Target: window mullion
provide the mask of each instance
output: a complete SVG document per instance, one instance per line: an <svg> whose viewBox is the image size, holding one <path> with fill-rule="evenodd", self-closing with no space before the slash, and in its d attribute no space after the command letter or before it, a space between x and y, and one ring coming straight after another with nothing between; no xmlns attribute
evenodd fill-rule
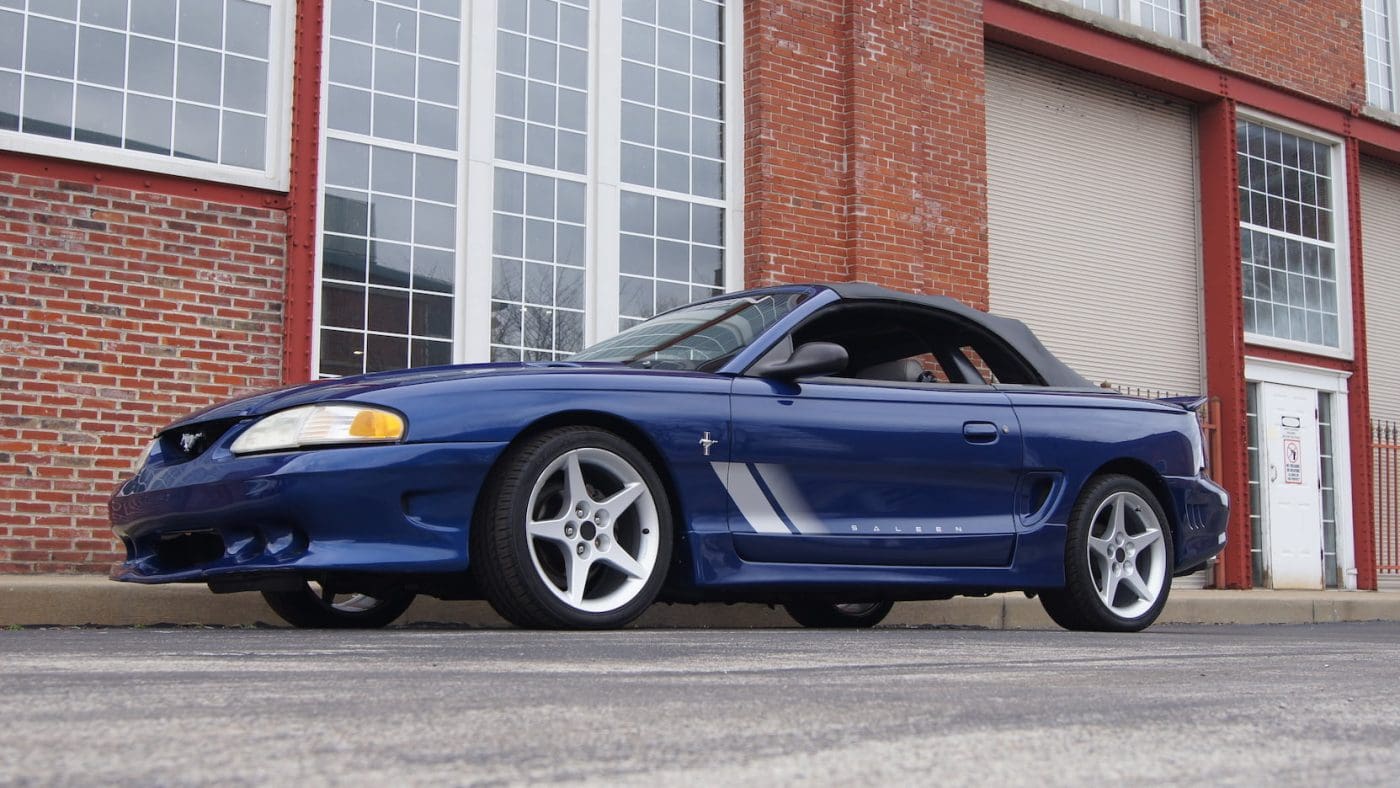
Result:
<svg viewBox="0 0 1400 788"><path fill-rule="evenodd" d="M593 177L596 188L592 190L589 229L589 303L592 307L590 318L586 323L586 346L618 332L620 314L619 289L621 242L620 225L621 57L621 3L604 3L595 9L597 16L592 33L593 50L596 54L591 65L594 77L592 87L595 98L590 124L591 146L593 153Z"/></svg>
<svg viewBox="0 0 1400 788"><path fill-rule="evenodd" d="M1397 56L1400 56L1400 21L1396 14L1398 3L1393 0L1383 0L1386 13L1387 25L1387 34L1386 47L1389 60L1390 72L1388 81L1390 92L1385 110L1396 111L1400 108L1397 104L1397 96L1400 96L1400 68L1397 68Z"/></svg>
<svg viewBox="0 0 1400 788"><path fill-rule="evenodd" d="M463 202L466 219L459 232L457 307L457 360L465 362L484 361L490 358L492 263L492 208L494 196L494 132L497 16L495 3L477 2L468 4L465 60L467 64L465 113L462 124L465 128L466 148L459 194Z"/></svg>

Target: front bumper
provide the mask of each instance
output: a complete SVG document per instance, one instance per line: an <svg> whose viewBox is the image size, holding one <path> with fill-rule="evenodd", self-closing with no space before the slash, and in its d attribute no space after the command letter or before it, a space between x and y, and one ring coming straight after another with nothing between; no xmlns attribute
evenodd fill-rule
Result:
<svg viewBox="0 0 1400 788"><path fill-rule="evenodd" d="M113 572L114 579L139 583L208 582L279 573L414 573L459 572L468 565L467 536L479 489L504 443L453 443L329 448L239 457L217 447L190 461L174 464L151 463L121 487L108 504L113 528L127 549L127 560Z"/></svg>
<svg viewBox="0 0 1400 788"><path fill-rule="evenodd" d="M1176 510L1178 527L1175 532L1175 566L1178 574L1195 570L1223 550L1226 539L1226 530L1229 518L1229 497L1226 491L1208 478L1198 476L1194 477L1165 477Z"/></svg>

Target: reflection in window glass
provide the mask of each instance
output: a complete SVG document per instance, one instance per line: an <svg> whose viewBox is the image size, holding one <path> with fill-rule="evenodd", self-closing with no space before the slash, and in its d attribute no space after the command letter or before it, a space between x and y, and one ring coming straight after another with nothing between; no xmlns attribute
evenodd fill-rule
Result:
<svg viewBox="0 0 1400 788"><path fill-rule="evenodd" d="M491 356L494 361L553 360L581 350L584 342L587 256L586 227L588 84L588 37L590 21L587 0L531 0L499 5L496 60L495 153L492 247Z"/></svg>
<svg viewBox="0 0 1400 788"><path fill-rule="evenodd" d="M328 74L329 118L323 166L319 373L328 377L452 362L458 183L456 145L459 18L382 3L335 3L331 9ZM433 73L454 88L417 82L418 73ZM443 149L442 155L426 152L420 146ZM371 144L354 135L372 136Z"/></svg>
<svg viewBox="0 0 1400 788"><path fill-rule="evenodd" d="M1188 3L1197 0L1066 0L1071 3L1085 9L1134 23L1158 33L1180 40L1187 40L1189 34L1188 23Z"/></svg>
<svg viewBox="0 0 1400 788"><path fill-rule="evenodd" d="M635 325L640 319L722 291L724 283L724 221L723 4L709 0L678 2L636 0L623 5L620 163L624 189L620 196L620 328ZM625 189L627 184L654 190L663 196Z"/></svg>
<svg viewBox="0 0 1400 788"><path fill-rule="evenodd" d="M155 0L94 2L75 3L29 3L4 3L0 10L0 129L260 171L268 168L269 101L275 76L270 61L273 4L268 0Z"/></svg>
<svg viewBox="0 0 1400 788"><path fill-rule="evenodd" d="M1333 348L1340 347L1339 302L1331 163L1332 147L1243 119L1237 125L1238 162L1245 328L1250 333Z"/></svg>
<svg viewBox="0 0 1400 788"><path fill-rule="evenodd" d="M1394 11L1393 0L1363 0L1363 26L1364 32L1368 102L1387 110L1395 111L1394 43L1391 33L1391 22Z"/></svg>

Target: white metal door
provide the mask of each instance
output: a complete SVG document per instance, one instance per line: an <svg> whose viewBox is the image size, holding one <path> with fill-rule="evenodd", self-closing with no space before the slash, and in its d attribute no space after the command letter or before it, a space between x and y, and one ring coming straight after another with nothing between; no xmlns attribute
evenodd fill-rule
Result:
<svg viewBox="0 0 1400 788"><path fill-rule="evenodd" d="M1264 523L1266 566L1271 587L1279 589L1319 589L1323 587L1322 560L1322 521L1320 499L1317 391L1309 388L1261 382L1259 391L1266 509Z"/></svg>

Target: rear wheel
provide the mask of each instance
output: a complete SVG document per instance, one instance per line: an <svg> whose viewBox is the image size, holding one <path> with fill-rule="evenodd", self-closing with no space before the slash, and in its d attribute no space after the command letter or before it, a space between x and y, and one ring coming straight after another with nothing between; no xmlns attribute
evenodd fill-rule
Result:
<svg viewBox="0 0 1400 788"><path fill-rule="evenodd" d="M1057 624L1069 630L1137 632L1151 625L1160 614L1168 598L1173 567L1172 536L1166 515L1154 495L1138 480L1122 475L1105 475L1088 483L1071 513L1065 555L1066 587L1040 593L1043 608Z"/></svg>
<svg viewBox="0 0 1400 788"><path fill-rule="evenodd" d="M509 452L489 486L472 533L472 570L489 603L504 618L521 627L595 629L621 627L642 614L656 598L669 564L672 540L670 507L660 478L642 453L616 434L592 427L567 427L541 433Z"/></svg>
<svg viewBox="0 0 1400 788"><path fill-rule="evenodd" d="M881 602L849 603L794 602L783 605L786 612L800 625L810 628L868 628L879 624L890 612L894 603L889 601Z"/></svg>
<svg viewBox="0 0 1400 788"><path fill-rule="evenodd" d="M286 591L263 591L262 596L275 613L292 626L300 628L381 628L391 623L404 613L416 597L413 593L405 591L376 591L374 596L353 592L345 593L316 581L309 581L301 589Z"/></svg>

